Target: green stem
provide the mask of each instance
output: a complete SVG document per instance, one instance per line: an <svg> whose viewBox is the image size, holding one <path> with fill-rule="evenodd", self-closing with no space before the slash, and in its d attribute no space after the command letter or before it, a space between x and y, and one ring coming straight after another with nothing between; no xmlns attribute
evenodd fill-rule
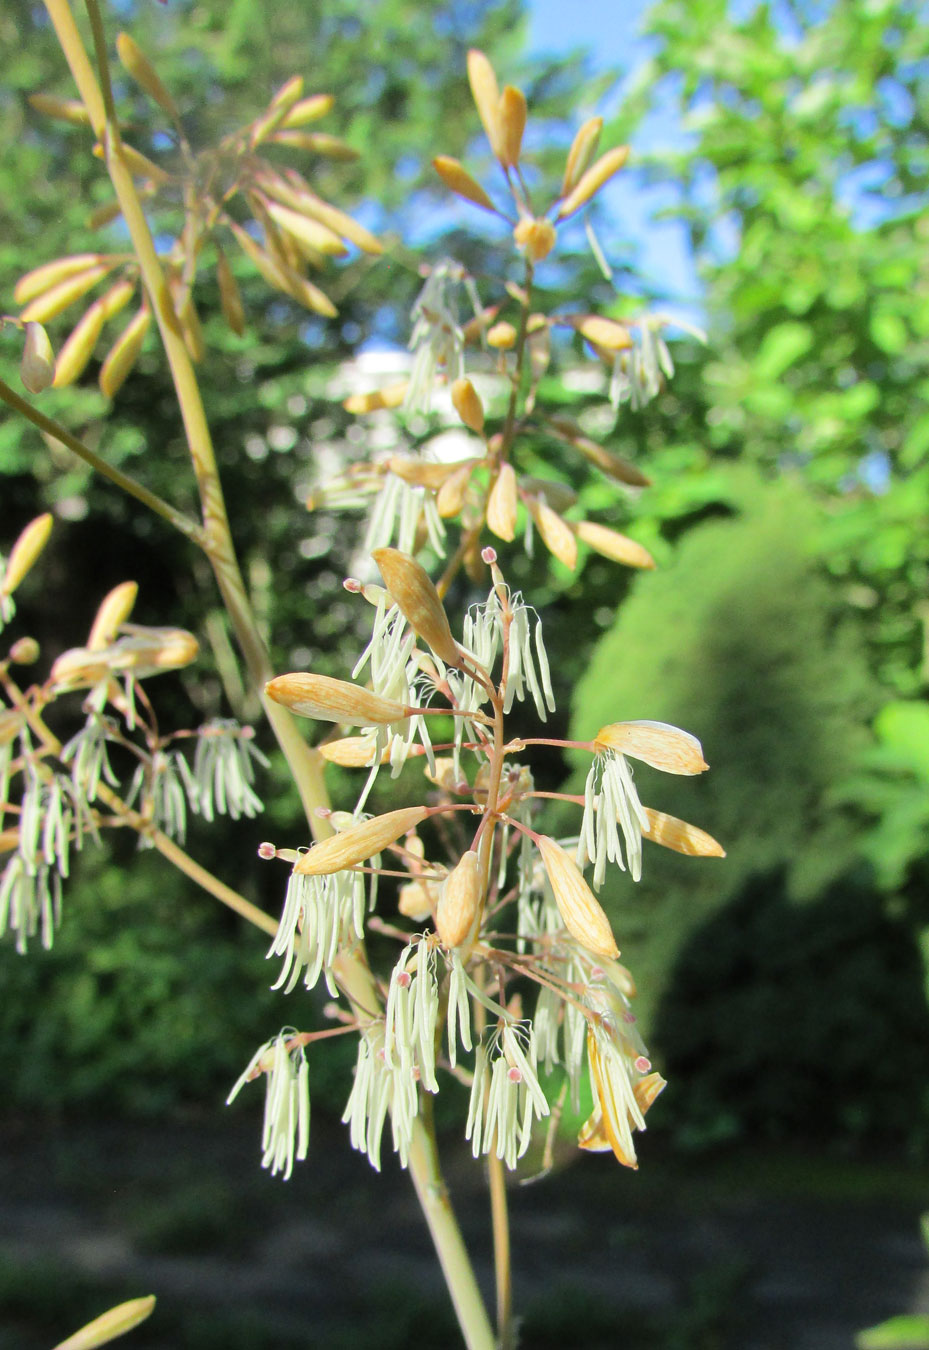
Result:
<svg viewBox="0 0 929 1350"><path fill-rule="evenodd" d="M204 547L203 532L199 524L129 476L114 468L60 423L42 413L0 379L0 398L44 433L60 441L77 456L123 491L160 516L194 543Z"/></svg>

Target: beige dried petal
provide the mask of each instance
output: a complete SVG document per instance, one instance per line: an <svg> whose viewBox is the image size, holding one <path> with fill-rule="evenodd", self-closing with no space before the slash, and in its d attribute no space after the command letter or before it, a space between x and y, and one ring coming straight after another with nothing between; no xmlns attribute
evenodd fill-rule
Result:
<svg viewBox="0 0 929 1350"><path fill-rule="evenodd" d="M577 543L571 528L544 500L537 499L529 502L529 508L544 543L551 553L570 570L574 571L577 561Z"/></svg>
<svg viewBox="0 0 929 1350"><path fill-rule="evenodd" d="M315 94L298 101L290 108L281 124L283 128L301 127L326 115L334 105L335 100L332 94Z"/></svg>
<svg viewBox="0 0 929 1350"><path fill-rule="evenodd" d="M451 475L447 478L438 491L436 499L437 510L441 518L448 519L458 515L464 504L474 465L481 461L476 460L466 461Z"/></svg>
<svg viewBox="0 0 929 1350"><path fill-rule="evenodd" d="M245 316L241 293L230 264L224 252L217 247L217 281L219 289L222 313L230 329L238 336L242 336L245 329Z"/></svg>
<svg viewBox="0 0 929 1350"><path fill-rule="evenodd" d="M86 253L57 259L42 265L21 277L14 288L14 300L19 305L25 304L78 274L87 272L105 262L107 256L97 253Z"/></svg>
<svg viewBox="0 0 929 1350"><path fill-rule="evenodd" d="M17 538L9 554L0 587L0 593L8 596L13 593L34 565L45 546L51 533L53 518L51 513L44 513L34 519L25 527Z"/></svg>
<svg viewBox="0 0 929 1350"><path fill-rule="evenodd" d="M481 400L470 379L462 378L453 382L450 390L451 400L454 407L462 421L467 427L478 435L482 434L484 423L484 410Z"/></svg>
<svg viewBox="0 0 929 1350"><path fill-rule="evenodd" d="M444 882L436 910L436 930L441 941L446 947L453 948L462 945L469 937L481 910L481 870L477 851L467 850Z"/></svg>
<svg viewBox="0 0 929 1350"><path fill-rule="evenodd" d="M492 150L499 160L501 156L501 135L499 121L499 108L500 98L497 80L490 62L483 52L472 48L468 53L467 60L468 79L477 110Z"/></svg>
<svg viewBox="0 0 929 1350"><path fill-rule="evenodd" d="M317 748L323 759L343 767L369 767L374 763L377 756L377 749L375 740L369 736L348 737L335 741L322 743ZM389 762L389 747L384 747L379 758L381 763Z"/></svg>
<svg viewBox="0 0 929 1350"><path fill-rule="evenodd" d="M549 836L540 836L537 842L560 914L567 930L581 945L596 955L614 958L620 955L606 914L587 885L575 861Z"/></svg>
<svg viewBox="0 0 929 1350"><path fill-rule="evenodd" d="M48 334L43 326L36 322L25 323L25 337L20 367L20 379L28 393L35 395L40 393L52 384L55 372L55 356Z"/></svg>
<svg viewBox="0 0 929 1350"><path fill-rule="evenodd" d="M272 201L267 204L268 213L280 227L299 241L308 244L310 248L328 256L345 256L348 251L345 245L337 234L327 226L317 220L306 216L291 208Z"/></svg>
<svg viewBox="0 0 929 1350"><path fill-rule="evenodd" d="M179 114L174 100L158 75L151 61L127 33L122 32L117 35L116 44L118 57L124 68L136 82L174 121L179 120Z"/></svg>
<svg viewBox="0 0 929 1350"><path fill-rule="evenodd" d="M584 521L578 523L575 528L576 537L603 556L628 566L650 569L655 567L654 559L642 545L614 530L595 522Z"/></svg>
<svg viewBox="0 0 929 1350"><path fill-rule="evenodd" d="M112 1308L80 1329L55 1347L55 1350L92 1350L124 1335L149 1317L155 1306L155 1296L147 1296L130 1300Z"/></svg>
<svg viewBox="0 0 929 1350"><path fill-rule="evenodd" d="M500 157L503 164L509 167L516 167L520 156L522 140L527 120L527 104L524 94L517 87L506 85L500 97L497 118L500 136Z"/></svg>
<svg viewBox="0 0 929 1350"><path fill-rule="evenodd" d="M380 570L388 590L416 634L426 642L436 656L447 665L458 666L461 656L460 650L452 635L445 609L433 583L421 565L411 556L392 548L380 548L373 551L372 555Z"/></svg>
<svg viewBox="0 0 929 1350"><path fill-rule="evenodd" d="M392 811L346 829L312 846L308 852L300 857L294 869L295 874L312 875L331 874L365 861L385 848L420 823L429 814L426 806L415 806Z"/></svg>
<svg viewBox="0 0 929 1350"><path fill-rule="evenodd" d="M571 192L589 165L595 152L603 124L603 118L598 116L587 120L579 129L569 150L560 196L564 198Z"/></svg>
<svg viewBox="0 0 929 1350"><path fill-rule="evenodd" d="M690 776L703 772L709 767L705 761L699 740L689 733L669 724L647 720L613 723L600 729L592 743L597 752L609 749L640 760L657 769L680 775Z"/></svg>
<svg viewBox="0 0 929 1350"><path fill-rule="evenodd" d="M463 467L472 467L480 461L476 457L465 460L443 463L411 459L403 456L392 456L388 461L388 466L391 472L413 486L422 486L434 491L438 490L447 479L458 472Z"/></svg>
<svg viewBox="0 0 929 1350"><path fill-rule="evenodd" d="M360 159L360 151L342 139L331 134L319 132L310 133L298 130L276 130L269 139L274 143L287 146L325 156L331 159L348 162Z"/></svg>
<svg viewBox="0 0 929 1350"><path fill-rule="evenodd" d="M80 100L60 98L52 95L36 92L28 96L28 102L37 112L69 123L73 125L90 126L90 118L86 109Z"/></svg>
<svg viewBox="0 0 929 1350"><path fill-rule="evenodd" d="M501 465L488 497L486 519L487 527L499 538L509 542L514 539L517 516L518 498L517 478L512 465L507 462Z"/></svg>
<svg viewBox="0 0 929 1350"><path fill-rule="evenodd" d="M657 1072L651 1072L634 1084L633 1093L640 1110L644 1116L650 1107L667 1085L667 1081Z"/></svg>
<svg viewBox="0 0 929 1350"><path fill-rule="evenodd" d="M112 398L121 386L133 368L141 351L151 320L150 311L144 306L135 315L111 349L104 361L99 374L99 384L102 391L106 396Z"/></svg>
<svg viewBox="0 0 929 1350"><path fill-rule="evenodd" d="M651 808L644 807L648 823L642 832L643 837L687 856L726 857L725 851L716 839L701 829L687 822Z"/></svg>
<svg viewBox="0 0 929 1350"><path fill-rule="evenodd" d="M455 763L453 757L435 757L433 768L429 766L428 760L424 760L423 771L424 777L435 785L447 791L466 790L468 785L461 772L456 772Z"/></svg>
<svg viewBox="0 0 929 1350"><path fill-rule="evenodd" d="M117 264L113 261L106 263L101 263L81 271L46 290L26 306L20 317L25 322L38 322L43 323L55 317L94 287Z"/></svg>
<svg viewBox="0 0 929 1350"><path fill-rule="evenodd" d="M379 390L350 395L343 403L344 409L353 414L361 414L388 409L394 409L403 405L408 389L408 381L401 381Z"/></svg>
<svg viewBox="0 0 929 1350"><path fill-rule="evenodd" d="M265 694L298 715L340 723L362 725L380 725L402 720L409 715L407 708L396 701L383 698L351 682L317 674L297 672L276 677L265 685Z"/></svg>
<svg viewBox="0 0 929 1350"><path fill-rule="evenodd" d="M123 623L119 638L103 651L112 670L131 670L138 678L182 668L195 660L199 652L199 644L195 636L186 630L167 627L154 627Z"/></svg>
<svg viewBox="0 0 929 1350"><path fill-rule="evenodd" d="M629 153L629 146L620 146L610 150L585 171L575 186L559 207L556 218L560 220L568 217L589 201L610 178L624 166L628 159Z"/></svg>
<svg viewBox="0 0 929 1350"><path fill-rule="evenodd" d="M101 650L113 642L119 629L128 619L134 606L138 591L138 584L131 580L118 585L109 592L99 606L89 634L86 646L89 651Z"/></svg>
<svg viewBox="0 0 929 1350"><path fill-rule="evenodd" d="M554 510L561 513L567 510L577 502L577 493L568 485L559 481L541 479L531 476L521 475L520 480L523 491L532 495L541 497ZM572 523L571 528L576 528Z"/></svg>
<svg viewBox="0 0 929 1350"><path fill-rule="evenodd" d="M449 156L440 155L432 159L433 166L446 185L456 194L486 210L500 215L489 196L479 182L472 177L458 160Z"/></svg>
<svg viewBox="0 0 929 1350"><path fill-rule="evenodd" d="M556 436L570 444L586 459L611 477L630 486L641 487L650 486L651 480L630 462L606 449L598 443L585 436L580 427L568 417L549 417L547 424Z"/></svg>

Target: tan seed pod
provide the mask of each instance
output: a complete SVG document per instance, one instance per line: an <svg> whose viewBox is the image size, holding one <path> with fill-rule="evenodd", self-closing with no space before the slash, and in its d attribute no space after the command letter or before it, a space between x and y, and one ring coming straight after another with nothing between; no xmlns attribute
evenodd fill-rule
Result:
<svg viewBox="0 0 929 1350"><path fill-rule="evenodd" d="M31 521L18 536L10 552L0 585L0 594L8 596L14 592L36 562L47 542L52 529L53 519L51 513L44 513Z"/></svg>
<svg viewBox="0 0 929 1350"><path fill-rule="evenodd" d="M130 321L106 357L99 373L99 384L102 391L107 397L112 398L125 381L140 355L151 320L150 310L143 306Z"/></svg>
<svg viewBox="0 0 929 1350"><path fill-rule="evenodd" d="M579 129L569 150L560 196L564 198L572 191L591 162L603 127L603 118L598 116L587 120Z"/></svg>
<svg viewBox="0 0 929 1350"><path fill-rule="evenodd" d="M499 121L500 94L496 78L490 62L483 52L476 49L470 49L467 58L467 68L469 83L476 107L493 153L501 160L501 133Z"/></svg>
<svg viewBox="0 0 929 1350"><path fill-rule="evenodd" d="M577 544L573 531L566 521L543 500L537 499L528 503L532 515L541 537L549 551L571 571L575 569L577 561Z"/></svg>
<svg viewBox="0 0 929 1350"><path fill-rule="evenodd" d="M125 70L147 94L175 121L179 120L179 114L174 100L158 75L152 62L142 51L132 37L123 31L116 38L117 55Z"/></svg>
<svg viewBox="0 0 929 1350"><path fill-rule="evenodd" d="M487 332L486 339L489 346L495 349L504 351L512 349L515 345L517 338L516 330L510 322L502 321L493 325Z"/></svg>
<svg viewBox="0 0 929 1350"><path fill-rule="evenodd" d="M350 395L343 403L344 410L357 415L371 412L397 408L403 405L408 389L408 381L402 381L386 387L380 390Z"/></svg>
<svg viewBox="0 0 929 1350"><path fill-rule="evenodd" d="M500 214L489 196L479 182L472 177L458 160L452 157L439 155L432 160L433 166L447 187L459 196L488 211Z"/></svg>
<svg viewBox="0 0 929 1350"><path fill-rule="evenodd" d="M441 518L446 519L456 517L463 507L474 465L481 461L475 460L463 462L460 468L447 478L437 492L436 501L437 510Z"/></svg>
<svg viewBox="0 0 929 1350"><path fill-rule="evenodd" d="M116 198L103 204L90 213L85 220L88 230L97 230L109 224L120 216L122 212L122 206Z"/></svg>
<svg viewBox="0 0 929 1350"><path fill-rule="evenodd" d="M609 151L598 159L592 166L583 173L576 185L561 203L557 213L556 219L560 220L568 217L589 201L610 178L624 166L628 159L629 153L629 146L619 146Z"/></svg>
<svg viewBox="0 0 929 1350"><path fill-rule="evenodd" d="M404 720L410 712L402 703L380 697L372 692L350 682L325 676L298 672L275 677L264 688L269 697L299 715L339 723L362 725L381 725Z"/></svg>
<svg viewBox="0 0 929 1350"><path fill-rule="evenodd" d="M633 487L645 487L650 485L651 479L627 460L607 450L601 445L585 435L575 422L566 417L550 417L547 421L547 425L556 436L570 444L590 462L614 479Z"/></svg>
<svg viewBox="0 0 929 1350"><path fill-rule="evenodd" d="M467 941L481 912L481 871L478 853L469 849L462 856L443 884L436 910L436 930L441 941L448 948L459 947Z"/></svg>
<svg viewBox="0 0 929 1350"><path fill-rule="evenodd" d="M446 612L436 589L424 568L411 556L393 548L380 548L373 551L372 555L380 570L390 595L397 604L416 634L424 640L436 656L447 665L457 666L461 658L460 649L452 636Z"/></svg>
<svg viewBox="0 0 929 1350"><path fill-rule="evenodd" d="M112 1308L80 1329L57 1346L54 1350L92 1350L124 1335L149 1317L156 1305L155 1295L130 1300Z"/></svg>
<svg viewBox="0 0 929 1350"><path fill-rule="evenodd" d="M333 107L335 100L332 94L317 94L300 99L289 108L281 124L282 128L291 128L300 127L317 120L327 114Z"/></svg>
<svg viewBox="0 0 929 1350"><path fill-rule="evenodd" d="M31 394L37 395L52 384L55 371L55 357L49 337L41 323L28 321L25 325L25 337L20 367L20 378L25 389Z"/></svg>
<svg viewBox="0 0 929 1350"><path fill-rule="evenodd" d="M565 511L577 503L577 493L568 485L557 481L540 479L530 476L522 475L520 481L524 491L535 496L541 496L552 509L560 513Z"/></svg>
<svg viewBox="0 0 929 1350"><path fill-rule="evenodd" d="M642 832L644 837L667 848L689 856L726 857L725 851L717 840L701 829L675 817L646 807L645 811L648 823Z"/></svg>
<svg viewBox="0 0 929 1350"><path fill-rule="evenodd" d="M634 344L627 328L620 322L597 315L569 316L565 321L586 339L611 355L617 351L631 348Z"/></svg>
<svg viewBox="0 0 929 1350"><path fill-rule="evenodd" d="M518 500L517 479L512 464L503 463L495 479L487 500L486 522L489 529L499 538L510 543L515 536Z"/></svg>
<svg viewBox="0 0 929 1350"><path fill-rule="evenodd" d="M38 92L28 95L28 102L37 112L69 123L73 125L90 126L90 117L81 101L73 99L64 99Z"/></svg>
<svg viewBox="0 0 929 1350"><path fill-rule="evenodd" d="M655 567L654 559L642 545L622 534L598 523L589 521L581 521L574 527L577 538L603 556L625 565L645 569L651 569Z"/></svg>
<svg viewBox="0 0 929 1350"><path fill-rule="evenodd" d="M131 174L162 186L171 181L171 175L158 164L124 141L120 141L119 152ZM98 143L93 148L92 152L95 157L101 160L105 160L106 156L103 146Z"/></svg>
<svg viewBox="0 0 929 1350"><path fill-rule="evenodd" d="M245 330L245 316L241 293L230 264L224 252L217 247L217 281L219 289L222 313L230 329L238 336L242 336Z"/></svg>
<svg viewBox="0 0 929 1350"><path fill-rule="evenodd" d="M462 422L471 430L480 436L484 426L484 411L482 402L470 379L462 378L453 382L450 389L451 401Z"/></svg>
<svg viewBox="0 0 929 1350"><path fill-rule="evenodd" d="M704 758L700 741L689 733L669 724L646 720L613 723L600 729L593 741L595 753L609 749L640 760L659 770L679 775L689 776L701 773L709 767Z"/></svg>
<svg viewBox="0 0 929 1350"><path fill-rule="evenodd" d="M517 247L533 262L541 261L550 253L556 242L556 231L551 222L544 218L523 217L514 228L513 235Z"/></svg>
<svg viewBox="0 0 929 1350"><path fill-rule="evenodd" d="M97 651L103 649L114 641L120 628L128 619L134 606L138 591L138 583L129 581L118 585L109 592L99 606L89 634L86 646L88 651Z"/></svg>
<svg viewBox="0 0 929 1350"><path fill-rule="evenodd" d="M446 463L438 463L412 459L402 456L392 456L388 461L388 466L391 472L404 481L415 486L422 486L434 491L438 490L446 481L463 467L469 470L480 461L476 458Z"/></svg>
<svg viewBox="0 0 929 1350"><path fill-rule="evenodd" d="M293 209L276 202L269 202L267 206L268 213L279 227L299 241L307 244L316 252L331 256L344 256L348 251L345 245L335 232L317 220L308 217Z"/></svg>
<svg viewBox="0 0 929 1350"><path fill-rule="evenodd" d="M331 874L356 865L370 858L416 827L429 814L426 806L415 806L392 811L346 829L312 846L308 852L300 857L294 869L295 874L310 875Z"/></svg>
<svg viewBox="0 0 929 1350"><path fill-rule="evenodd" d="M369 736L349 737L321 744L317 747L320 754L325 760L343 767L370 767L376 760L376 742ZM389 761L389 748L385 747L379 756L381 764Z"/></svg>
<svg viewBox="0 0 929 1350"><path fill-rule="evenodd" d="M548 836L540 836L537 842L560 914L567 930L581 945L596 955L614 959L620 955L606 914L587 885L577 864L564 849Z"/></svg>
<svg viewBox="0 0 929 1350"><path fill-rule="evenodd" d="M114 262L98 264L76 274L45 291L25 307L20 316L23 322L35 322L44 323L55 317L99 283L112 269Z"/></svg>
<svg viewBox="0 0 929 1350"><path fill-rule="evenodd" d="M105 255L94 253L86 253L57 259L32 270L19 279L14 288L14 300L19 305L25 304L79 273L84 273L106 261Z"/></svg>
<svg viewBox="0 0 929 1350"><path fill-rule="evenodd" d="M500 135L500 156L503 164L508 167L516 167L519 161L522 141L527 119L527 103L524 95L517 87L506 85L500 97L498 111L498 123Z"/></svg>

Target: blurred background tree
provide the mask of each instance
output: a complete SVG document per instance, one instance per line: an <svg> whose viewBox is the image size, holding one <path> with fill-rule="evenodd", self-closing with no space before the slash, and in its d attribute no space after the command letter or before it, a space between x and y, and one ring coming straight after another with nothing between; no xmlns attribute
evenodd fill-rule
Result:
<svg viewBox="0 0 929 1350"><path fill-rule="evenodd" d="M929 530L929 19L909 0L753 6L661 0L648 14L653 56L629 81L618 111L609 104L610 75L591 80L581 61L530 62L524 51L526 6L516 0L134 7L122 16L175 93L193 138L242 123L295 70L336 105L321 126L358 152L358 159L312 159L313 182L388 238L384 260L352 259L326 278L341 314L320 321L282 300L243 267L239 274L250 325L241 339L222 326L217 295L198 296L209 344L202 379L247 571L283 666L325 669L348 614L329 599L349 564L352 534L330 514L301 514L318 447L365 436L341 410L338 372L363 339L368 346L404 346L421 263L450 253L481 281L484 250L449 203L427 162L440 150L482 168L471 145L464 53L473 44L523 86L551 133L531 149L556 175L582 100L607 112L604 143L631 140L637 169L621 185L661 182L686 221L709 339L672 344L678 370L668 390L643 410L621 408L613 430L594 420L602 389L574 379L545 391L651 477L653 486L616 506L614 485L593 476L574 484L586 509L636 535L657 557L659 573L635 579L591 555L577 577L539 559L514 566L549 608L548 638L562 691L575 686L574 733L587 736L617 716L677 721L702 736L714 773L652 803L710 829L731 852L682 889L674 859L649 851L642 888L622 887L612 899L621 944L643 987L643 1012L679 1078L672 1110L679 1138L712 1139L755 1125L802 1129L790 1091L724 1087L726 1054L712 1041L738 1006L741 1056L791 1066L790 1042L771 1035L784 998L765 1009L738 1004L738 968L750 958L753 985L780 987L764 959L766 914L851 971L864 949L887 957L864 963L856 977L878 1046L921 1035L929 858L929 706L925 703ZM99 592L130 575L141 582L138 618L189 623L213 580L191 572L188 552L72 460L46 448L12 418L0 424L0 534L7 539L45 504L70 523L51 550L40 593L24 591L24 624L47 641L46 595L77 623L75 642L89 623ZM14 0L0 18L10 77L1 98L0 286L9 298L16 277L45 258L98 247L101 234L87 231L105 183L87 137L29 109L24 95L39 89L69 97L68 78L39 8ZM98 964L83 962L66 938L31 968L0 949L0 979L14 993L0 1008L0 1052L14 1102L88 1100L87 1077L62 1087L62 1045L56 1044L55 1093L42 1075L53 1051L21 1012L28 993L62 1024L75 998L103 1028L113 1013L114 983L156 979L151 950L163 951L165 911L106 880L70 887L74 913L96 913ZM157 490L185 504L183 463L167 382L154 355L120 394L105 421L93 366L77 391L55 391L43 405ZM579 227L575 251L541 281L568 301L572 293L612 296L617 317L666 300L634 282L621 205L597 229L615 281L602 274ZM833 1130L852 1139L887 1128L921 1144L920 1091L889 1126L878 1109L888 1083L861 1077ZM246 712L219 617L202 633L225 676L200 667L189 690L204 714ZM244 871L260 835L288 829L293 803L271 800L265 822L236 827L234 840L208 833L195 846L231 856ZM193 992L232 925L220 916L180 921ZM807 1024L829 995L800 960L786 996ZM634 153L649 118L681 126L669 153ZM211 1101L245 1046L224 1045L198 1083ZM128 1107L154 1101L144 1065L117 1065ZM700 987L698 961L726 934L717 987ZM681 1037L682 1008L699 998L706 1046ZM247 874L242 884L273 910L279 899ZM238 977L255 987L255 956L243 949ZM107 936L122 923L141 934L137 947ZM180 973L161 964L161 987L179 990ZM139 142L154 157L166 152L158 138ZM555 472L570 480L571 462L555 460Z"/></svg>

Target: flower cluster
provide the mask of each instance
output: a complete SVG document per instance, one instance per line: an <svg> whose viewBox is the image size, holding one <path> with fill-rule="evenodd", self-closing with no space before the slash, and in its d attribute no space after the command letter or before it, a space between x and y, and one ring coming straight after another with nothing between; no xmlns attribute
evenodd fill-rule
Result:
<svg viewBox="0 0 929 1350"><path fill-rule="evenodd" d="M398 910L420 927L412 933L378 919L379 928L402 941L402 949L381 992L382 1010L356 1006L344 1017L359 1033L358 1061L345 1116L353 1143L379 1168L383 1130L389 1119L393 1146L405 1166L424 1092L439 1092L441 1069L470 1081L471 1095L466 1131L475 1155L492 1153L512 1169L530 1146L534 1124L550 1114L550 1077L561 1069L576 1103L585 1071L594 1087L595 1109L578 1138L584 1149L609 1148L624 1165L637 1165L632 1136L665 1083L653 1070L629 1005L635 987L619 956L612 926L584 874L599 887L608 861L640 877L643 839L693 855L721 855L720 845L699 829L640 804L628 760L633 758L675 774L693 775L707 768L698 740L682 730L656 722L616 722L579 746L593 756L585 796L571 799L584 808L574 849L534 828L535 814L553 794L537 795L530 767L516 758L554 741L507 737L506 721L515 700L530 695L541 721L555 708L540 622L506 584L492 550L485 551L493 585L485 601L468 610L460 642L453 637L443 603L423 568L409 555L383 548L376 554L385 588L352 587L375 603L374 636L354 671L371 674L373 688L309 673L282 675L268 684L269 697L303 716L359 728L360 735L325 742L326 756L343 765L370 766L362 800L395 739L406 757L420 755L431 792L425 804L335 818L336 833L305 850L262 848L262 855L293 863L281 925L269 954L284 959L277 986L314 985L322 974L332 995L342 992L341 962L361 941L375 903L374 880L382 874L404 877ZM437 717L455 728L446 742L403 736L402 726ZM443 836L462 839L456 862L431 861L436 841ZM422 698L411 697L417 679Z"/></svg>
<svg viewBox="0 0 929 1350"><path fill-rule="evenodd" d="M37 935L47 949L61 920L62 883L69 875L71 849L80 849L88 836L97 841L102 825L127 825L136 830L141 847L156 846L163 835L183 842L189 810L211 821L216 814L254 816L262 807L254 787L256 765L268 762L255 743L252 729L227 720L213 720L197 730L162 734L143 684L154 675L187 667L198 655L198 640L185 630L132 624L128 621L138 589L129 581L113 589L102 601L84 645L66 650L54 661L45 682L22 687L15 668L33 664L40 655L36 641L20 637L0 662L0 854L10 854L0 868L0 936L10 929L21 953ZM52 518L43 515L25 528L0 571L0 600L6 620L14 616L13 593L39 556L49 536ZM79 690L83 695L83 723L63 745L45 723L47 706ZM195 742L192 765L181 747Z"/></svg>

